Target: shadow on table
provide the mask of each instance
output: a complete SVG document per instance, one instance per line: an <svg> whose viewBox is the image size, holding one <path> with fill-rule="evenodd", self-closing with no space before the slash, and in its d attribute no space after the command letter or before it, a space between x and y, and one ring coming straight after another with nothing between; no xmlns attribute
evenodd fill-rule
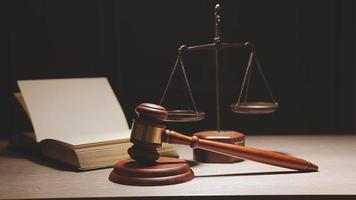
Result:
<svg viewBox="0 0 356 200"><path fill-rule="evenodd" d="M25 149L17 149L9 148L7 147L7 143L2 143L0 146L0 157L8 158L13 159L25 159L37 164L48 167L58 170L63 171L77 171L77 170L71 167L59 162L52 160L49 159L41 155L40 150L35 148Z"/></svg>

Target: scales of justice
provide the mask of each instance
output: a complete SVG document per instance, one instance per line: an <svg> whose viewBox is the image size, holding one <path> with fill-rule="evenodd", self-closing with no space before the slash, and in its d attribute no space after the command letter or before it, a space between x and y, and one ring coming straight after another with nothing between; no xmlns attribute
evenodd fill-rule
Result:
<svg viewBox="0 0 356 200"><path fill-rule="evenodd" d="M219 58L219 51L227 49L246 49L250 50L250 55L244 76L239 96L236 103L230 105L232 112L240 114L266 114L275 112L279 106L273 97L272 92L263 73L255 52L255 47L250 41L243 44L222 42L220 34L220 6L217 4L214 11L214 19L215 31L213 43L194 46L182 45L178 50L178 56L159 104L143 103L137 106L135 110L137 115L133 122L130 141L134 144L128 151L131 159L123 160L116 163L113 167L113 171L110 173L109 180L116 183L130 185L140 185L144 186L176 184L189 181L194 178L194 174L187 162L181 159L166 157L160 157L156 149L164 143L188 145L194 149L194 159L198 161L207 162L217 162L221 163L234 162L245 159L295 170L304 171L317 171L319 167L312 163L302 159L270 151L244 146L244 135L238 132L221 130L220 123ZM211 50L215 52L216 110L217 130L204 131L196 133L191 137L171 130L166 129L166 124L170 122L194 122L203 120L205 116L204 112L198 111L192 94L182 58L183 53ZM174 110L167 110L161 106L166 95L174 74L177 70L179 65L194 109L190 109L182 110L178 109ZM260 101L247 101L248 91L253 67L257 67L269 93L271 100L270 102Z"/></svg>
<svg viewBox="0 0 356 200"><path fill-rule="evenodd" d="M237 144L244 145L244 136L242 133L234 131L221 130L220 105L219 57L219 53L221 50L234 49L246 49L250 51L250 55L246 69L238 98L236 103L230 105L231 111L240 114L267 114L275 112L278 109L279 105L275 100L270 87L263 72L255 51L255 47L250 41L243 44L235 43L227 43L222 41L220 31L220 27L221 19L219 14L220 8L219 4L215 5L214 18L214 38L213 43L192 46L182 45L178 50L178 54L161 99L159 105L162 105L166 96L174 74L180 68L191 104L194 109L178 110L168 110L168 117L163 121L170 122L196 122L204 119L205 113L198 110L193 96L183 61L183 54L186 54L190 52L207 51L214 51L215 63L215 91L216 113L216 130L203 131L193 134L200 138ZM252 72L256 67L262 78L270 97L270 102L256 101L247 101L251 77ZM240 159L199 149L194 149L194 159L201 162L226 163L240 161Z"/></svg>

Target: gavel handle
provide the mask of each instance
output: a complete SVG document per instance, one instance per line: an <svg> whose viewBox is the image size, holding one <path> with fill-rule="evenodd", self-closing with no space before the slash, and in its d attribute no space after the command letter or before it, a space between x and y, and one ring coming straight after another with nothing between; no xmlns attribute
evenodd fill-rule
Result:
<svg viewBox="0 0 356 200"><path fill-rule="evenodd" d="M302 171L318 171L318 166L314 164L303 159L298 158L270 151L250 147L231 144L201 139L196 136L191 137L175 132L176 131L164 130L162 136L163 142L174 144L179 144L188 145L193 148L199 148L234 157L237 157L246 159L271 165Z"/></svg>

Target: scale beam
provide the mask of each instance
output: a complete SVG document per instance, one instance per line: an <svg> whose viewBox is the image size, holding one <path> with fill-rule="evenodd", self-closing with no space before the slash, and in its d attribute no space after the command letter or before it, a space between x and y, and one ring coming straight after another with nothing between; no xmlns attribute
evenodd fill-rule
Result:
<svg viewBox="0 0 356 200"><path fill-rule="evenodd" d="M198 45L192 46L182 45L178 50L179 53L186 52L202 51L209 50L215 50L234 49L251 49L253 44L251 42L247 42L243 44L239 43L228 43L224 42L222 43L213 43Z"/></svg>

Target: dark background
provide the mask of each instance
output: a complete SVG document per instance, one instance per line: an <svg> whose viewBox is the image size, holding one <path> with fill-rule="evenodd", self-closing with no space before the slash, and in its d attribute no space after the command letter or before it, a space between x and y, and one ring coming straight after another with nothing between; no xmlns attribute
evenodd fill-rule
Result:
<svg viewBox="0 0 356 200"><path fill-rule="evenodd" d="M213 9L216 1L199 0L191 1L64 1L33 1L0 1L0 8L0 84L0 137L6 137L13 133L32 129L30 124L12 95L17 90L16 79L31 79L81 77L107 77L119 99L129 122L132 120L134 106L141 102L159 102L176 57L177 49L181 44L193 45L213 42ZM281 107L276 113L270 115L252 116L233 114L229 109L229 105L237 100L244 70L247 64L248 52L243 50L224 51L221 55L221 90L222 128L242 131L248 134L286 134L295 133L314 134L341 133L354 133L354 112L355 22L354 14L356 7L354 1L338 0L291 0L287 1L281 0L260 1L256 0L221 1L222 37L224 41L241 43L251 40L257 47L257 54L275 96ZM199 110L207 111L207 118L201 122L184 124L171 124L173 128L189 132L215 128L214 71L213 54L204 52L186 55L184 59L192 89ZM171 109L178 103L182 108L186 103L184 87L180 74L177 75L164 105ZM268 100L268 94L257 73L251 84L251 98Z"/></svg>

